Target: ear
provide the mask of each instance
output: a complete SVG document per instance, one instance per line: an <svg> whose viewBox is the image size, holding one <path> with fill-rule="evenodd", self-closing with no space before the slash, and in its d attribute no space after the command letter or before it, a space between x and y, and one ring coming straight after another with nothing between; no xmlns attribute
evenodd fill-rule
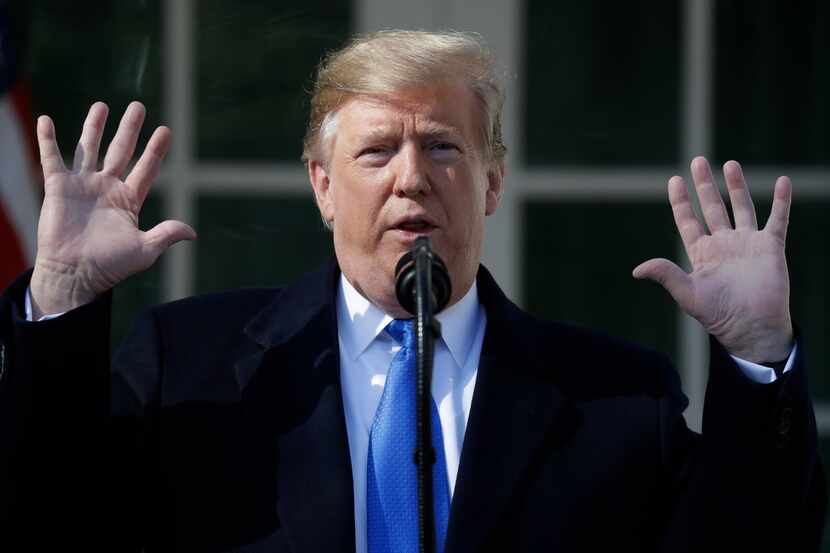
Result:
<svg viewBox="0 0 830 553"><path fill-rule="evenodd" d="M494 213L499 205L503 193L503 189L505 173L505 164L503 160L497 163L493 163L488 171L487 176L488 181L485 200L485 215L490 215Z"/></svg>
<svg viewBox="0 0 830 553"><path fill-rule="evenodd" d="M309 177L317 205L323 219L330 225L334 219L334 202L330 179L326 170L320 162L312 159L307 162Z"/></svg>

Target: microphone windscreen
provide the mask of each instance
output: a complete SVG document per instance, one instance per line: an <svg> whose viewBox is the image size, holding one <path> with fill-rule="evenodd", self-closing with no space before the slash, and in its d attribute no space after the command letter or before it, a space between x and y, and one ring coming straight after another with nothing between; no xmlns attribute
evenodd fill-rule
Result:
<svg viewBox="0 0 830 553"><path fill-rule="evenodd" d="M427 255L431 272L433 308L434 313L438 313L448 304L451 294L451 283L449 273L443 261L431 248L429 237L419 237L415 242L411 250L403 255L397 263L395 271L396 279L396 295L400 304L405 310L414 315L416 310L415 304L416 284L416 267L415 258L417 254Z"/></svg>

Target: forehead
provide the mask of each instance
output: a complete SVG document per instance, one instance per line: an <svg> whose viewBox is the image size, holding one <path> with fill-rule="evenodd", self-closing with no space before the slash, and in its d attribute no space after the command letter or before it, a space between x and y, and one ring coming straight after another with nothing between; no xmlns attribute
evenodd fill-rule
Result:
<svg viewBox="0 0 830 553"><path fill-rule="evenodd" d="M396 134L413 131L419 134L457 134L471 143L477 143L477 121L480 113L478 103L469 87L460 83L448 83L428 87L409 89L395 93L373 96L359 95L348 100L338 112L337 134L346 139L370 138L375 135Z"/></svg>

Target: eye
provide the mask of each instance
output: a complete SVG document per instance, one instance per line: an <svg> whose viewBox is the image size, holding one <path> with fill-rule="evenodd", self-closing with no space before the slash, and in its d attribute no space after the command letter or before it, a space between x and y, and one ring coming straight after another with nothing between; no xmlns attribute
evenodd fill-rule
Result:
<svg viewBox="0 0 830 553"><path fill-rule="evenodd" d="M428 151L430 156L437 161L442 162L451 162L456 160L461 154L461 149L456 143L445 141L440 141L429 144Z"/></svg>
<svg viewBox="0 0 830 553"><path fill-rule="evenodd" d="M379 167L386 164L393 154L393 148L386 145L375 145L365 147L359 150L355 158L361 165L369 167Z"/></svg>
<svg viewBox="0 0 830 553"><path fill-rule="evenodd" d="M437 142L429 146L429 148L434 151L450 151L454 150L458 151L460 149L456 145L450 142Z"/></svg>
<svg viewBox="0 0 830 553"><path fill-rule="evenodd" d="M359 156L369 155L373 155L382 154L386 152L386 148L377 146L373 147L366 148L360 151Z"/></svg>

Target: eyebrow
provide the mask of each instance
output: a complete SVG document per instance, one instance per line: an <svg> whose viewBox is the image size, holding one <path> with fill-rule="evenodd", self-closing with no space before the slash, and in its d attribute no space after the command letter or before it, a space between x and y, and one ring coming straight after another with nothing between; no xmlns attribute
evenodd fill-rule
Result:
<svg viewBox="0 0 830 553"><path fill-rule="evenodd" d="M420 130L418 134L425 137L432 138L452 137L462 139L463 141L463 134L455 127L443 125L429 125L424 129Z"/></svg>
<svg viewBox="0 0 830 553"><path fill-rule="evenodd" d="M419 137L430 139L453 137L457 139L464 140L463 134L456 128L452 126L431 123L416 131ZM360 134L358 138L361 143L370 142L377 140L385 140L391 137L397 137L399 133L392 127L384 127L380 126L371 128Z"/></svg>

